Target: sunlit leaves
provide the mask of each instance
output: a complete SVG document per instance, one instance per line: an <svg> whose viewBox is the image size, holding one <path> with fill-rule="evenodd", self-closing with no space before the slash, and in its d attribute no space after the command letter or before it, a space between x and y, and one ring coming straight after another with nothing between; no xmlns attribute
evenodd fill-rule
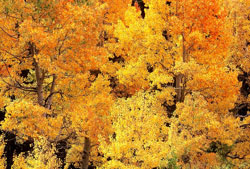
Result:
<svg viewBox="0 0 250 169"><path fill-rule="evenodd" d="M111 158L112 160L105 163L102 167L108 168L112 168L116 166L119 168L125 167L130 168L143 168L150 167L150 168L158 166L162 158L166 157L167 150L168 150L166 142L167 136L167 129L164 123L166 120L164 116L164 112L162 108L153 94L138 92L136 95L129 99L119 99L112 109L111 112L113 132L108 142L102 139L100 149L104 154L105 158Z"/></svg>

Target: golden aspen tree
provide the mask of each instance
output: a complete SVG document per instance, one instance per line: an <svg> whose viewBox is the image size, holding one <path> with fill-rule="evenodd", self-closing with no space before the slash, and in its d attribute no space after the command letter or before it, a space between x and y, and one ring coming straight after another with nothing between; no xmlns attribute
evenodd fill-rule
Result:
<svg viewBox="0 0 250 169"><path fill-rule="evenodd" d="M236 166L240 168L249 168L249 136L248 138L249 132L249 73L249 40L250 42L249 35L250 35L249 28L249 24L250 20L249 19L250 11L249 9L250 5L249 1L242 0L240 1L226 1L226 5L227 5L229 9L228 16L229 23L228 24L230 27L231 33L233 37L233 42L231 46L231 51L230 60L231 64L233 64L239 69L239 73L238 77L239 81L242 81L242 86L240 90L241 95L239 96L235 107L232 111L235 117L240 120L239 127L240 125L240 131L237 133L238 137L234 143L233 154L235 155L230 156L232 163Z"/></svg>
<svg viewBox="0 0 250 169"><path fill-rule="evenodd" d="M28 140L34 144L32 152L15 154L12 168L67 168L75 167L87 169L90 163L99 168L107 169L118 168L144 169L153 168L249 168L249 114L240 115L237 106L243 102L249 104L248 94L244 96L238 80L240 71L248 75L249 71L249 5L247 0L232 1L224 0L125 0L118 1L103 0L0 0L0 109L7 111L0 127L2 131L15 133L18 144ZM57 156L58 146L60 142L64 143L65 156L61 161ZM5 143L9 140L0 139L2 144L0 148L0 155L4 154ZM6 158L2 155L0 167L5 167ZM242 85L246 84L246 78Z"/></svg>
<svg viewBox="0 0 250 169"><path fill-rule="evenodd" d="M91 156L97 153L95 150L98 144L97 134L105 135L109 131L108 122L106 119L108 109L112 102L112 98L109 94L109 82L105 74L98 71L107 60L107 55L104 48L99 45L103 22L104 6L100 3L96 1L77 1L65 0L61 1L57 0L20 0L16 1L6 0L0 0L0 34L1 38L0 42L1 92L1 106L6 108L6 116L1 126L1 130L14 132L20 139L19 141L30 139L34 141L35 147L34 156L22 160L25 156L19 155L14 162L14 166L19 164L21 159L24 169L31 163L35 165L39 168L58 168L47 165L46 158L51 158L51 163L57 164L54 154L45 154L46 151L50 151L52 144L56 144L61 140L66 140L67 144L72 146L73 154L78 154L77 158L70 153L66 158L68 165L72 162L78 163L83 168L87 168ZM13 94L16 99L12 102L9 98ZM43 149L43 153L36 151ZM90 155L91 148L94 153ZM21 74L26 71L25 75ZM77 149L73 148L78 145Z"/></svg>
<svg viewBox="0 0 250 169"><path fill-rule="evenodd" d="M165 1L145 1L147 8L143 19L135 7L129 7L125 14L124 20L119 20L114 27L114 36L116 40L105 44L110 53L117 57L122 58L122 61L111 64L107 70L109 74L116 77L132 98L139 92L146 91L158 91L156 96L160 104L165 106L167 112L162 123L168 125L167 132L166 149L168 149L168 153L164 159L173 159L175 154L178 159L178 164L185 168L190 167L209 167L224 165L218 156L232 156L228 153L220 153L217 151L210 151L209 148L212 144L217 143L221 145L231 147L238 137L236 133L239 132L239 120L236 120L229 111L233 107L239 93L239 84L237 78L238 72L233 65L228 67L229 63L231 37L231 33L224 24L226 24L227 9L221 1L212 0L208 1L182 0L184 1ZM135 167L130 165L145 168L147 162L138 160L137 165L130 159L117 158L113 156L110 161L114 166L127 167ZM110 138L110 146L125 144L125 142ZM107 158L111 151L117 154L118 149L109 149L109 151L103 151ZM169 110L170 105L177 106L176 112ZM114 131L119 130L120 126L113 124ZM130 130L130 124L127 124L127 130ZM213 159L213 163L209 160L206 158ZM106 143L101 143L107 147ZM128 117L123 117L129 119L129 110ZM133 141L128 139L126 142ZM142 113L138 110L138 114ZM143 128L139 132L143 132Z"/></svg>

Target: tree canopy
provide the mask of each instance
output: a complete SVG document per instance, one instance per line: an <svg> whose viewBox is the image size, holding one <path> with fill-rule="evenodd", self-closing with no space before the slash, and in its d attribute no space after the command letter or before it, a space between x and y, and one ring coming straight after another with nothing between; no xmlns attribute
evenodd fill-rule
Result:
<svg viewBox="0 0 250 169"><path fill-rule="evenodd" d="M0 168L14 169L45 168L52 169L91 168L114 169L145 169L210 168L250 168L250 120L249 113L250 75L249 56L250 36L250 3L246 0L122 0L118 1L100 0L0 0L0 121Z"/></svg>

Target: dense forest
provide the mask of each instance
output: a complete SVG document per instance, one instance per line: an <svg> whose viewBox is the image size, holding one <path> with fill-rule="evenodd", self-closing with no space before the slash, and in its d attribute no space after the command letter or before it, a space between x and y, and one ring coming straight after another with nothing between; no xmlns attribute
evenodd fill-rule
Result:
<svg viewBox="0 0 250 169"><path fill-rule="evenodd" d="M118 169L246 169L250 167L250 0L245 0L0 0L0 169Z"/></svg>

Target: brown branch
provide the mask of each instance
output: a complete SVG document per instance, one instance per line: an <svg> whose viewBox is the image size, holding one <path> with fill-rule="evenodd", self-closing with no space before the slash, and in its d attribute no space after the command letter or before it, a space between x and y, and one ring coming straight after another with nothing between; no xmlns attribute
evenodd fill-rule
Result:
<svg viewBox="0 0 250 169"><path fill-rule="evenodd" d="M7 84L11 87L17 88L22 90L32 92L36 92L36 88L32 87L27 87L20 84L16 79L12 78L12 77L8 69L8 65L2 60L4 64L9 75L9 76L13 82L14 83L16 84L13 85L7 82L2 78L3 82Z"/></svg>
<svg viewBox="0 0 250 169"><path fill-rule="evenodd" d="M19 39L13 35L12 35L7 32L1 27L0 28L0 29L10 37L15 39Z"/></svg>
<svg viewBox="0 0 250 169"><path fill-rule="evenodd" d="M55 91L55 87L56 83L55 85L56 81L55 83L57 77L54 73L53 78L53 80L51 86L50 93L46 100L45 101L45 107L49 109L51 109L52 102L53 94L55 94L54 89Z"/></svg>
<svg viewBox="0 0 250 169"><path fill-rule="evenodd" d="M63 97L63 92L61 91L56 91L49 94L49 95L45 100L45 108L48 102L48 99L54 95L55 94L60 94L62 99Z"/></svg>
<svg viewBox="0 0 250 169"><path fill-rule="evenodd" d="M10 15L9 14L5 12L4 14L9 17L14 18L19 20L23 19L22 18Z"/></svg>
<svg viewBox="0 0 250 169"><path fill-rule="evenodd" d="M61 55L63 46L64 46L65 41L68 37L68 35L69 31L67 31L64 38L61 40L59 38L58 43L61 42L62 42L58 49L58 55Z"/></svg>
<svg viewBox="0 0 250 169"><path fill-rule="evenodd" d="M246 117L250 116L250 114L245 114L247 115L236 115L236 117Z"/></svg>
<svg viewBox="0 0 250 169"><path fill-rule="evenodd" d="M35 71L37 83L37 90L38 100L38 104L41 106L43 106L43 83L45 74L41 69L37 62L36 61L34 57L34 59ZM32 55L34 55L34 48L32 51Z"/></svg>
<svg viewBox="0 0 250 169"><path fill-rule="evenodd" d="M14 88L29 92L37 92L36 88L30 88L32 87L28 88L27 86L27 88L23 86L19 86L13 85L7 82L1 77L2 81L7 84L9 88L7 89L10 90L10 88Z"/></svg>
<svg viewBox="0 0 250 169"><path fill-rule="evenodd" d="M234 156L228 155L225 156L228 157L232 159L245 159L245 155L246 156L245 154L243 157L241 157L237 155Z"/></svg>
<svg viewBox="0 0 250 169"><path fill-rule="evenodd" d="M37 91L35 87L29 87L21 85L17 80L16 82L18 86L15 87L18 88L22 90L31 91L36 92Z"/></svg>
<svg viewBox="0 0 250 169"><path fill-rule="evenodd" d="M250 123L246 124L240 125L240 127L245 129L246 128L249 126L250 126Z"/></svg>
<svg viewBox="0 0 250 169"><path fill-rule="evenodd" d="M21 62L21 60L22 59L18 58L18 56L11 53L4 49L0 49L3 51L7 53L15 58Z"/></svg>

